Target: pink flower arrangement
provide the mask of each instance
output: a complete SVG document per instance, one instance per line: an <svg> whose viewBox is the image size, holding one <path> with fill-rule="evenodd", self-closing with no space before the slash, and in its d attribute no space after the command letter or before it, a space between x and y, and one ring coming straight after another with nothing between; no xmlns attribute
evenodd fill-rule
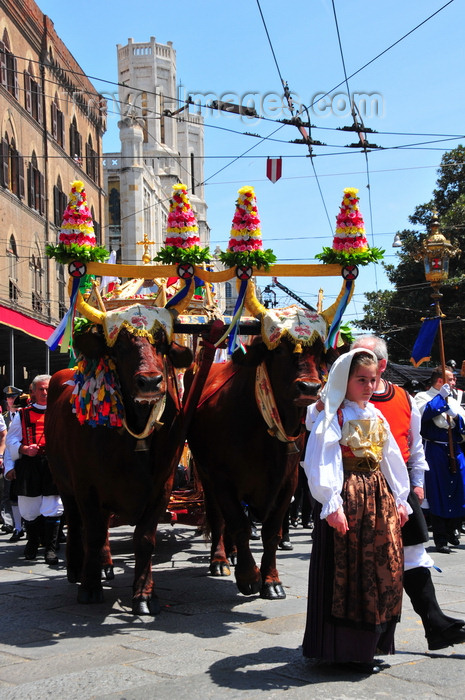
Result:
<svg viewBox="0 0 465 700"><path fill-rule="evenodd" d="M87 204L86 195L83 182L79 181L74 181L71 185L71 189L68 204L63 215L59 236L59 242L65 245L77 244L92 247L96 247L96 242L93 225L92 217Z"/></svg>
<svg viewBox="0 0 465 700"><path fill-rule="evenodd" d="M343 197L339 213L336 218L336 234L333 240L333 250L338 251L344 251L349 253L353 251L360 252L368 251L368 243L365 234L364 221L358 206L359 200L357 195L358 189L354 188L345 188Z"/></svg>
<svg viewBox="0 0 465 700"><path fill-rule="evenodd" d="M262 244L260 224L254 189L246 185L238 191L239 196L237 200L235 213L233 217L229 243L228 244L228 251L235 252L262 250Z"/></svg>

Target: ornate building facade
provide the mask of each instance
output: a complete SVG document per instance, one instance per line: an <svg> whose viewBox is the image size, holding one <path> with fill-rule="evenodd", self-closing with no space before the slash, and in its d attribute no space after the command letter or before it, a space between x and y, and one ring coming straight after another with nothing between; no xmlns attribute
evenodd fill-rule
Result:
<svg viewBox="0 0 465 700"><path fill-rule="evenodd" d="M157 43L153 36L148 43L135 43L130 38L126 46L117 45L119 94L116 107L122 116L119 122L121 153L106 153L104 163L105 185L108 196L109 239L112 249L117 251L117 260L131 265L141 260L141 251L137 244L146 236L151 241L149 253L153 258L163 241L173 184L183 182L188 186L190 200L197 217L202 245L209 245L210 234L206 218L206 204L204 198L203 175L204 141L202 116L189 114L189 107L179 104L176 98L176 53L170 41L165 45Z"/></svg>
<svg viewBox="0 0 465 700"><path fill-rule="evenodd" d="M106 127L106 103L86 77L84 72L55 32L53 23L32 0L0 0L0 125L1 129L0 172L0 259L3 265L0 280L0 385L13 384L26 388L35 374L51 371L63 365L64 359L49 353L44 341L67 309L67 274L61 265L45 256L45 244L56 243L62 214L66 204L70 182L79 178L84 182L99 244L104 244L103 233L106 229L102 163L102 137Z"/></svg>

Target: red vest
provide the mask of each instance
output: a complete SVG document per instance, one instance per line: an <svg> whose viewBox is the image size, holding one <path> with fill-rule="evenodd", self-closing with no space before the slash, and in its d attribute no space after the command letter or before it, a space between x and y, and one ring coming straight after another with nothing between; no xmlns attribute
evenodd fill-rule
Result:
<svg viewBox="0 0 465 700"><path fill-rule="evenodd" d="M377 393L373 394L370 401L379 409L388 422L392 433L399 447L405 462L408 462L410 455L409 441L411 412L410 398L406 391L402 388L384 380L386 390L382 393Z"/></svg>
<svg viewBox="0 0 465 700"><path fill-rule="evenodd" d="M32 444L37 444L42 448L41 452L45 452L45 438L44 433L45 413L45 409L38 409L32 405L20 410L22 430L22 444L26 446Z"/></svg>

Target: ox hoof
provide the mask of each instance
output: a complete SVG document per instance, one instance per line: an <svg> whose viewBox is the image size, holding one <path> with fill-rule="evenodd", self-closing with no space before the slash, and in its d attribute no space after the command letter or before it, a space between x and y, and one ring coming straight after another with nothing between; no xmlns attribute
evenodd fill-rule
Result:
<svg viewBox="0 0 465 700"><path fill-rule="evenodd" d="M103 590L101 587L98 587L90 589L84 588L81 586L79 587L77 599L78 603L85 604L96 604L103 603L104 599Z"/></svg>
<svg viewBox="0 0 465 700"><path fill-rule="evenodd" d="M224 562L212 562L210 565L210 575L215 576L230 576L231 572L228 563Z"/></svg>
<svg viewBox="0 0 465 700"><path fill-rule="evenodd" d="M102 567L101 574L101 579L107 581L113 580L115 578L114 569L113 565L106 565Z"/></svg>
<svg viewBox="0 0 465 700"><path fill-rule="evenodd" d="M154 616L158 615L161 611L160 604L157 597L148 598L144 597L140 597L133 599L132 610L133 614L139 616Z"/></svg>
<svg viewBox="0 0 465 700"><path fill-rule="evenodd" d="M260 594L261 598L273 600L280 599L285 599L286 595L283 587L280 582L270 583L265 583L262 587Z"/></svg>
<svg viewBox="0 0 465 700"><path fill-rule="evenodd" d="M77 570L68 568L67 571L67 578L68 582L72 584L79 583L81 579L81 575L79 571Z"/></svg>
<svg viewBox="0 0 465 700"><path fill-rule="evenodd" d="M232 566L237 566L237 552L233 552L233 553L228 554L228 558L231 565Z"/></svg>
<svg viewBox="0 0 465 700"><path fill-rule="evenodd" d="M240 583L236 581L237 586L239 590L243 595L248 596L256 594L260 592L262 587L261 580L250 583Z"/></svg>

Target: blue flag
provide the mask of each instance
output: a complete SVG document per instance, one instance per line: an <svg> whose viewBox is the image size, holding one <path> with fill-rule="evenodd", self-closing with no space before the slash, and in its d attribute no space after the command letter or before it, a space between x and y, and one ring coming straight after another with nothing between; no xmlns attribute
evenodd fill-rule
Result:
<svg viewBox="0 0 465 700"><path fill-rule="evenodd" d="M430 360L432 346L436 335L440 320L440 317L430 318L424 319L417 338L415 342L410 360L413 365L417 367L424 362Z"/></svg>

